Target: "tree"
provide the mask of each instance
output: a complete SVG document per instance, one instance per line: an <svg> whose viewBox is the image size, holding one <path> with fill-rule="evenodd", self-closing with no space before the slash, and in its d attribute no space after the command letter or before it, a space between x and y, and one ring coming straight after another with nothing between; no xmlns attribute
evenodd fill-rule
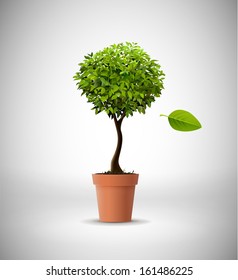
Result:
<svg viewBox="0 0 238 280"><path fill-rule="evenodd" d="M85 95L89 102L93 104L93 109L97 115L104 111L114 121L117 132L118 139L115 152L111 162L111 173L123 173L119 163L119 159L122 145L123 138L121 128L122 123L125 117L133 116L133 112L145 113L147 107L150 107L157 97L160 97L163 86L163 80L165 76L157 60L151 59L149 55L136 43L125 42L127 43L114 44L100 51L86 55L83 62L79 63L80 69L74 76L74 80L78 81L77 84L78 89L82 90L82 95Z"/></svg>

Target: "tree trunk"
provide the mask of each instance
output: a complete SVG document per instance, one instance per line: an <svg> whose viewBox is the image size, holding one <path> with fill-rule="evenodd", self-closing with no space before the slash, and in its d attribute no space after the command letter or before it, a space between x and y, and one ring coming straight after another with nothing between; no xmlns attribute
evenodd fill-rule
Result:
<svg viewBox="0 0 238 280"><path fill-rule="evenodd" d="M124 113L121 118L118 121L115 115L113 116L115 125L116 126L117 134L118 138L117 145L114 155L111 162L111 172L114 173L123 173L123 171L120 166L119 164L119 160L122 144L123 139L122 135L121 126L123 120L125 116Z"/></svg>

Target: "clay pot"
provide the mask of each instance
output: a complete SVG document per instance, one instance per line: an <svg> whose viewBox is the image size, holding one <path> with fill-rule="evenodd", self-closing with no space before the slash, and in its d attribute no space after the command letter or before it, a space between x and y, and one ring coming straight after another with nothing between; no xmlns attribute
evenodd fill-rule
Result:
<svg viewBox="0 0 238 280"><path fill-rule="evenodd" d="M138 182L139 174L93 174L93 182L96 186L97 200L98 202L99 220L103 222L127 222L131 221L134 197L135 186Z"/></svg>

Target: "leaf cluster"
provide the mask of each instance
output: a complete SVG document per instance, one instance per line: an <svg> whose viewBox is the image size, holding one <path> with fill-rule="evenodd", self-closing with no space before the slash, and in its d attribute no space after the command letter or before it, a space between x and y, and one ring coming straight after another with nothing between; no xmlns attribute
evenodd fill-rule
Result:
<svg viewBox="0 0 238 280"><path fill-rule="evenodd" d="M75 74L74 78L77 82L77 88L82 90L82 95L86 96L88 102L92 103L96 114L105 111L110 118L133 115L133 112L145 113L146 108L151 106L151 103L155 101L155 98L160 96L163 85L164 74L156 60L151 59L149 55L136 43L125 42L127 43L114 44L100 51L86 55L84 60L79 64L79 71Z"/></svg>

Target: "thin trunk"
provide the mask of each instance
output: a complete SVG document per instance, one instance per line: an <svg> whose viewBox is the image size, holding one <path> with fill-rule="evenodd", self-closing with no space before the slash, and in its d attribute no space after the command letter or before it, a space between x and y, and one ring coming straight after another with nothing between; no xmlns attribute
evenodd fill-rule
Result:
<svg viewBox="0 0 238 280"><path fill-rule="evenodd" d="M118 139L117 140L117 144L115 152L111 162L111 172L114 173L123 173L123 171L120 166L119 164L119 160L122 144L123 139L122 135L121 126L123 120L125 116L124 113L121 118L118 121L115 115L113 116L115 125L116 127Z"/></svg>

